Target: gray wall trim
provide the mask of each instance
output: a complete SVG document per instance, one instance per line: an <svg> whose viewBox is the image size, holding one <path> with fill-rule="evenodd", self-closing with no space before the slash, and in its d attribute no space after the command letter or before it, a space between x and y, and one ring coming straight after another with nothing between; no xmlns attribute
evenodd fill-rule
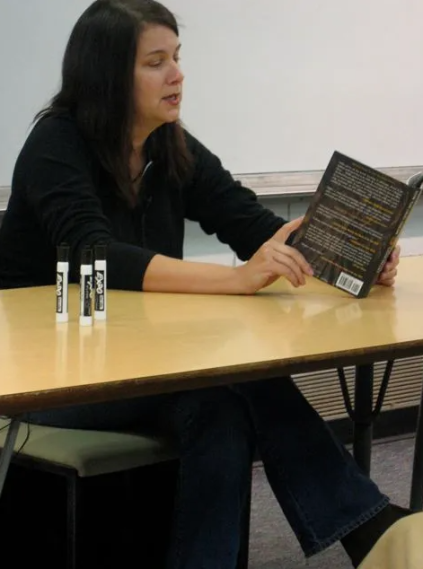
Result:
<svg viewBox="0 0 423 569"><path fill-rule="evenodd" d="M279 196L290 197L299 197L312 195L316 189L323 173L322 169L313 171L268 173L256 174L242 174L233 176L261 196L275 197ZM395 178L405 181L414 174L423 170L423 165L420 166L380 168L381 171ZM0 211L5 211L10 193L10 187L4 186L0 186Z"/></svg>
<svg viewBox="0 0 423 569"><path fill-rule="evenodd" d="M309 196L314 193L323 174L323 170L313 170L315 171L289 172L254 174L236 175L235 177L239 180L246 186L254 190L260 196L265 196L272 197L279 196L294 197ZM417 166L396 167L380 168L379 170L395 178L405 182L414 174L423 171L423 165Z"/></svg>

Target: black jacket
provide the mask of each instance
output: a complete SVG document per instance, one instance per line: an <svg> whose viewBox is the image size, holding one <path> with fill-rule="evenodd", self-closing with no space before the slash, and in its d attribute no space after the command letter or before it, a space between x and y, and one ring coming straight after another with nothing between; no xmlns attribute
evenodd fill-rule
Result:
<svg viewBox="0 0 423 569"><path fill-rule="evenodd" d="M223 168L219 160L197 140L186 132L188 146L194 158L194 171L189 183L182 190L169 184L154 163L146 171L142 181L142 196L135 208L130 208L116 193L113 181L101 166L98 160L78 130L75 121L68 115L45 118L32 130L21 151L14 170L11 195L0 231L0 288L9 288L55 284L56 246L63 242L69 243L71 280L79 280L79 263L82 249L101 241L108 243L108 288L139 290L147 267L153 256L158 253L179 259L183 258L184 218L197 221L207 234L216 234L220 241L229 245L241 259L246 260L283 225L284 221L262 206L252 191L243 187Z"/></svg>

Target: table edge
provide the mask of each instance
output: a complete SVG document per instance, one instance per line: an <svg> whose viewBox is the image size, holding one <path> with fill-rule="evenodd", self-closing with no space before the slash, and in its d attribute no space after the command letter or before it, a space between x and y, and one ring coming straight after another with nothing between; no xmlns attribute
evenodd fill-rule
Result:
<svg viewBox="0 0 423 569"><path fill-rule="evenodd" d="M0 415L15 416L34 411L136 397L163 394L186 390L190 390L284 376L349 366L375 363L379 361L395 360L410 357L423 356L423 339L404 343L347 350L341 352L312 355L299 358L293 358L260 362L185 372L181 372L142 378L131 378L103 383L77 386L70 388L59 388L42 391L12 394L0 397Z"/></svg>

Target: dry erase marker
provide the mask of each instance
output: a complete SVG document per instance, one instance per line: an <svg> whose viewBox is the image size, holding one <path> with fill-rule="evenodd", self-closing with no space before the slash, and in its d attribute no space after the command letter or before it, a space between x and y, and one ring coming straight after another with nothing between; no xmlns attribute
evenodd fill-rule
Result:
<svg viewBox="0 0 423 569"><path fill-rule="evenodd" d="M102 244L97 244L95 247L94 276L94 320L106 320L107 298L106 299L107 291L107 275L106 252L106 245Z"/></svg>
<svg viewBox="0 0 423 569"><path fill-rule="evenodd" d="M68 297L69 275L69 246L65 244L62 244L57 247L56 283L56 322L62 323L68 321Z"/></svg>
<svg viewBox="0 0 423 569"><path fill-rule="evenodd" d="M92 253L90 249L86 248L82 253L80 269L80 315L79 322L81 326L88 326L92 324L92 277L93 273L92 260Z"/></svg>

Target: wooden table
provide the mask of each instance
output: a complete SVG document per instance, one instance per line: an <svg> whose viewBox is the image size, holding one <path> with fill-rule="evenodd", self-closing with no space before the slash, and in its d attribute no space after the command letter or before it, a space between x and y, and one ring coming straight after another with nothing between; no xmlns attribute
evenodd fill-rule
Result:
<svg viewBox="0 0 423 569"><path fill-rule="evenodd" d="M306 286L296 290L282 280L255 296L213 296L110 291L108 295L108 321L89 328L80 328L78 322L78 286L70 289L70 321L66 324L55 324L55 291L54 286L0 291L0 414L14 418L0 462L0 490L13 448L20 417L28 411L85 403L218 385L351 365L357 366L355 402L355 457L368 471L371 437L373 386L372 366L373 362L423 355L423 256L402 259L396 288L375 287L367 299L358 300L312 278Z"/></svg>

